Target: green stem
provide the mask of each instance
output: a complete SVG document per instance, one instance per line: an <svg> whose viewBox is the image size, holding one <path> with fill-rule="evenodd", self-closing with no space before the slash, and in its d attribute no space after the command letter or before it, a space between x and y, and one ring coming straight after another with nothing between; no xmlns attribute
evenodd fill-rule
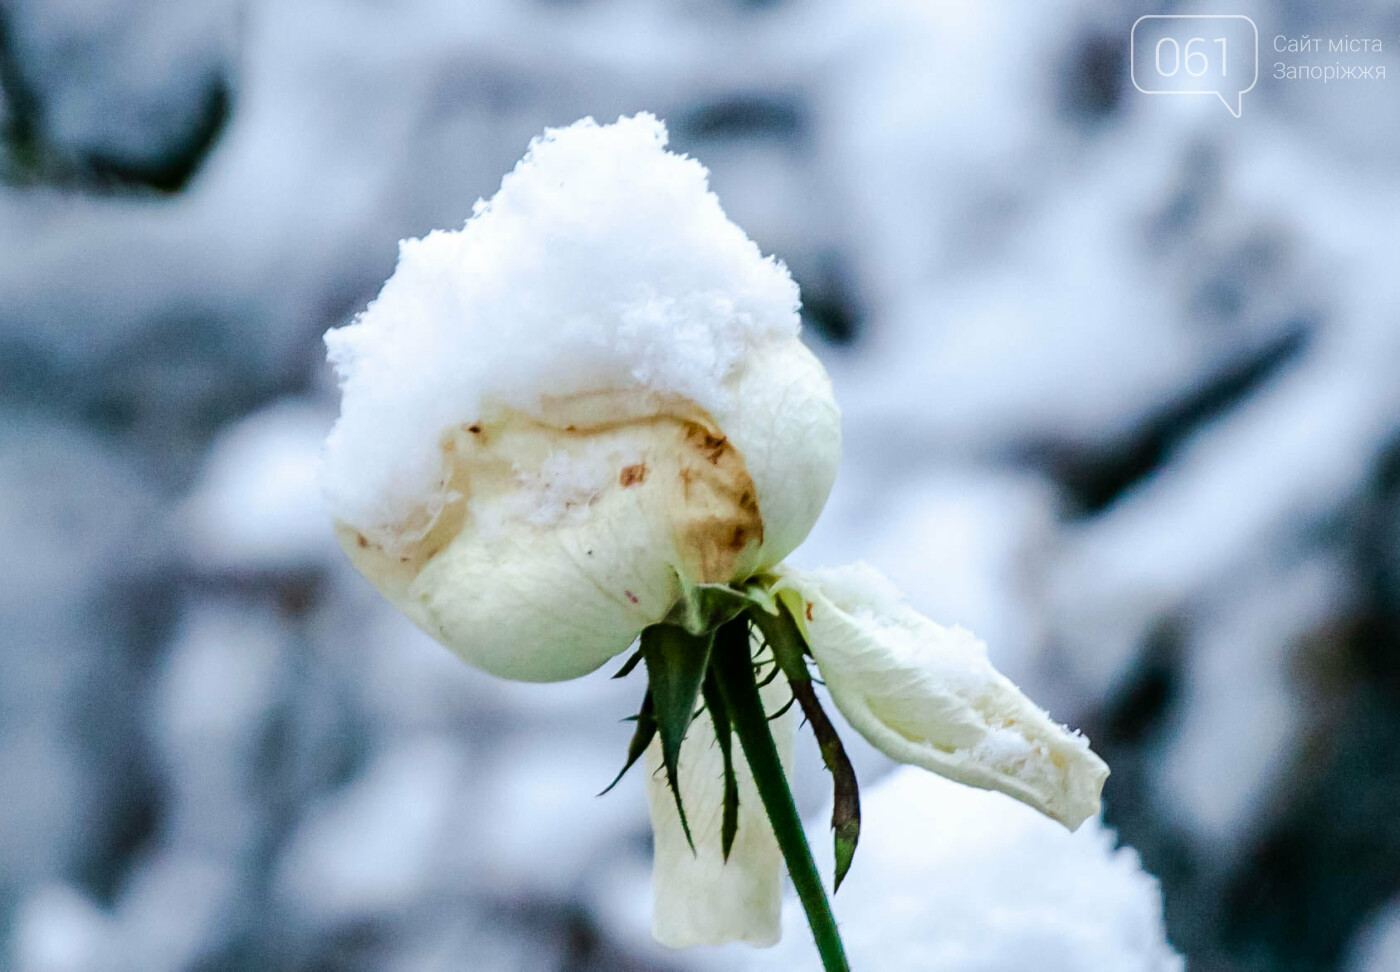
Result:
<svg viewBox="0 0 1400 972"><path fill-rule="evenodd" d="M742 616L723 625L716 634L711 661L729 710L730 716L791 877L805 911L826 972L850 972L840 936L798 815L770 729L755 679L749 645L748 619Z"/></svg>

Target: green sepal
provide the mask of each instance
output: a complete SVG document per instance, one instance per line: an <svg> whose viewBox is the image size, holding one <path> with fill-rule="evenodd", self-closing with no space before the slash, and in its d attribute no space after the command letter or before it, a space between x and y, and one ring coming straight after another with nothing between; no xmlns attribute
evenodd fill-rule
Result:
<svg viewBox="0 0 1400 972"><path fill-rule="evenodd" d="M657 724L653 715L653 701L650 689L644 697L639 713L622 721L636 721L636 727L628 748L627 758L624 766L610 784L597 795L601 796L613 789L635 762L641 757L657 732Z"/></svg>
<svg viewBox="0 0 1400 972"><path fill-rule="evenodd" d="M621 679L626 677L635 669L642 659L642 653L639 647L627 660L619 671L612 676L613 679Z"/></svg>
<svg viewBox="0 0 1400 972"><path fill-rule="evenodd" d="M833 811L832 825L834 833L835 873L833 888L833 894L837 892L851 866L859 839L860 824L858 798L858 792L855 799L854 815L847 813L838 820L838 812Z"/></svg>
<svg viewBox="0 0 1400 972"><path fill-rule="evenodd" d="M713 633L720 626L736 617L753 603L747 592L722 584L699 584L686 587L682 596L663 619L663 623L680 627L694 635Z"/></svg>
<svg viewBox="0 0 1400 972"><path fill-rule="evenodd" d="M732 725L727 705L720 689L714 669L710 666L707 670L702 686L702 694L712 722L718 746L722 755L724 776L721 833L723 859L727 862L737 831L739 801L737 780L733 765L732 742Z"/></svg>
<svg viewBox="0 0 1400 972"><path fill-rule="evenodd" d="M673 793L683 830L693 852L694 846L679 790L678 765L683 740L697 709L697 702L710 655L713 633L695 634L678 625L663 623L646 627L641 634L641 650L648 670L649 688L668 783Z"/></svg>
<svg viewBox="0 0 1400 972"><path fill-rule="evenodd" d="M775 712L767 716L768 721L774 721L786 714L797 700L796 694L795 694Z"/></svg>

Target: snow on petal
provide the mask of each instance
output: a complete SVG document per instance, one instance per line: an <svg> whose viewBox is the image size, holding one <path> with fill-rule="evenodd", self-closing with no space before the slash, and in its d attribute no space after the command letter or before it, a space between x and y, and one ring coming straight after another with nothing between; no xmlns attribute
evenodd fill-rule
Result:
<svg viewBox="0 0 1400 972"><path fill-rule="evenodd" d="M722 856L721 835L723 761L707 711L694 719L684 741L677 771L681 794L694 843L694 854L687 843L662 766L659 741L654 740L646 753L647 791L654 838L653 871L653 935L661 944L676 948L739 941L764 948L778 942L781 932L782 857L737 738L733 739L733 758L739 793L738 829L727 863ZM785 770L790 773L795 729L795 713L789 711L768 723ZM786 688L775 681L761 689L766 708L775 712L786 700Z"/></svg>
<svg viewBox="0 0 1400 972"><path fill-rule="evenodd" d="M972 786L998 791L1017 798L1073 830L1099 811L1100 792L1109 770L1083 737L1057 724L989 663L984 645L965 629L940 626L911 609L893 584L868 565L859 564L807 573L783 567L781 584L805 600L803 621L812 652L834 702L851 725L888 756Z"/></svg>

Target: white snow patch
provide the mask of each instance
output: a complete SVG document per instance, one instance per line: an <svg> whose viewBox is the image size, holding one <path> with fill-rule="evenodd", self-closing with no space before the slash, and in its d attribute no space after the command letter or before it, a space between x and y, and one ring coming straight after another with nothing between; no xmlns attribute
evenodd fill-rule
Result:
<svg viewBox="0 0 1400 972"><path fill-rule="evenodd" d="M576 730L565 737L556 731L526 733L502 746L479 779L484 803L475 832L461 831L461 841L470 843L481 864L478 872L483 879L513 895L562 899L584 885L598 870L608 868L623 849L648 831L645 800L642 791L644 767L634 767L607 796L598 797L620 768L612 740Z"/></svg>
<svg viewBox="0 0 1400 972"><path fill-rule="evenodd" d="M1182 972L1185 965L1165 941L1160 890L1131 849L1114 849L1114 836L1092 820L1072 834L1035 811L1004 796L959 785L916 769L904 768L864 794L862 840L852 868L834 905L852 967L898 972ZM752 972L820 967L801 910L790 900L784 914L784 937L778 948L736 955L734 967ZM811 839L824 875L831 872L830 838L823 817Z"/></svg>
<svg viewBox="0 0 1400 972"><path fill-rule="evenodd" d="M1282 809L1275 788L1301 754L1309 699L1295 682L1296 650L1308 637L1327 630L1354 609L1353 577L1335 557L1315 556L1303 562L1249 571L1242 582L1224 585L1192 614L1194 626L1186 659L1181 694L1162 745L1160 771L1154 778L1159 800L1222 861L1250 852L1251 843L1239 840Z"/></svg>
<svg viewBox="0 0 1400 972"><path fill-rule="evenodd" d="M479 201L464 229L402 242L397 270L355 324L329 332L325 339L342 386L342 413L326 444L322 485L332 515L391 545L395 528L417 511L433 509L444 501L439 436L454 424L478 420L486 409L506 406L537 414L542 397L619 389L643 389L680 396L705 408L721 422L732 405L724 384L754 343L798 333L797 289L783 265L764 257L739 227L726 218L699 162L666 151L666 126L651 115L641 114L604 127L587 118L566 128L545 130L490 201Z"/></svg>
<svg viewBox="0 0 1400 972"><path fill-rule="evenodd" d="M21 905L16 914L12 940L11 957L15 972L104 972L113 968L109 952L110 920L93 901L70 886L57 884L40 888Z"/></svg>
<svg viewBox="0 0 1400 972"><path fill-rule="evenodd" d="M1391 972L1400 967L1400 898L1396 898L1369 919L1355 937L1349 951L1348 959L1343 966L1344 972Z"/></svg>
<svg viewBox="0 0 1400 972"><path fill-rule="evenodd" d="M461 756L454 746L439 737L427 736L395 745L375 758L366 772L311 813L292 838L278 875L278 891L308 917L330 922L353 919L406 907L431 889L449 827L459 807L464 779Z"/></svg>
<svg viewBox="0 0 1400 972"><path fill-rule="evenodd" d="M322 408L297 400L283 400L248 417L222 433L210 448L199 482L182 511L192 558L204 567L235 570L286 569L320 563L335 549L334 537L324 515L317 484L320 446L331 421Z"/></svg>

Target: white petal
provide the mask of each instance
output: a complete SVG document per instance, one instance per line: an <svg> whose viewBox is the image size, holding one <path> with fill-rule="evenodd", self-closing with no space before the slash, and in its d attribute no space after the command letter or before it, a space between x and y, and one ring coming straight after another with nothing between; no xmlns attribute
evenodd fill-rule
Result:
<svg viewBox="0 0 1400 972"><path fill-rule="evenodd" d="M806 601L800 607L810 646L833 700L850 724L890 758L922 767L962 783L1009 794L1072 829L1098 812L1100 793L1109 768L1089 749L1087 739L1058 725L990 664L983 644L963 628L944 628L912 610L889 581L865 564L808 573L783 567L782 584Z"/></svg>
<svg viewBox="0 0 1400 972"><path fill-rule="evenodd" d="M707 711L694 720L683 744L678 769L680 789L695 846L694 855L686 840L662 766L659 742L654 741L646 753L647 791L654 838L653 885L653 935L660 943L675 948L740 941L765 948L778 942L781 931L782 857L737 739L732 739L740 805L736 837L727 863L720 852L724 764ZM795 727L792 710L768 723L785 769L790 771ZM766 707L773 712L788 700L778 678L762 690Z"/></svg>
<svg viewBox="0 0 1400 972"><path fill-rule="evenodd" d="M447 504L442 510L423 510L391 540L341 524L337 535L355 565L415 623L477 667L502 677L531 681L565 680L590 672L630 645L642 628L665 617L686 584L735 582L772 565L806 537L829 493L840 452L839 417L823 367L795 337L762 344L734 375L724 427L688 403L643 392L609 392L546 400L538 418L510 410L450 431L442 445Z"/></svg>
<svg viewBox="0 0 1400 972"><path fill-rule="evenodd" d="M512 412L456 430L444 445L453 499L414 540L395 550L343 525L338 533L343 547L360 570L410 618L473 665L503 677L532 681L562 680L585 674L628 647L646 625L659 621L680 596L682 576L690 582L724 582L753 571L763 536L754 487L735 448L699 417L654 413L654 402L621 396L572 400L559 406L565 414L548 424Z"/></svg>
<svg viewBox="0 0 1400 972"><path fill-rule="evenodd" d="M781 561L806 538L824 507L836 476L841 450L840 414L826 370L807 347L794 338L768 342L752 350L733 382L734 408L716 413L716 421L739 450L756 487L764 528L764 544L758 569L769 569Z"/></svg>

